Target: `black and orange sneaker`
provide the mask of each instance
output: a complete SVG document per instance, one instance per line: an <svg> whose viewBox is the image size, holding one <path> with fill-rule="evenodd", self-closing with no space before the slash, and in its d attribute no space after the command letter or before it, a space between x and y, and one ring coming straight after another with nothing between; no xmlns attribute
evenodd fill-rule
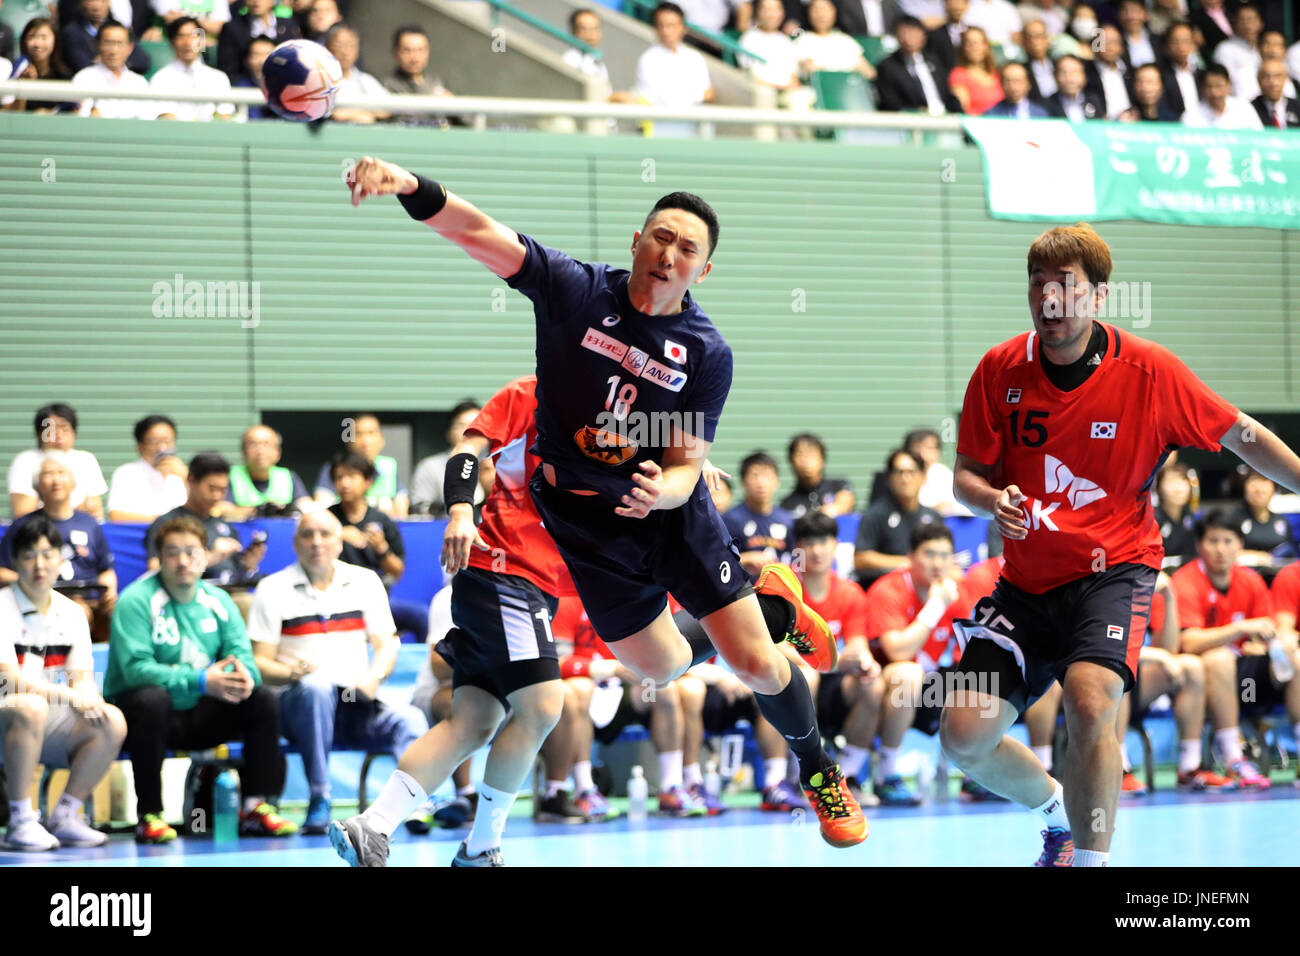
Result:
<svg viewBox="0 0 1300 956"><path fill-rule="evenodd" d="M807 785L803 787L804 793L817 814L823 838L828 844L838 848L849 847L863 842L869 834L869 825L837 765L814 774Z"/></svg>
<svg viewBox="0 0 1300 956"><path fill-rule="evenodd" d="M250 812L240 814L239 836L257 836L286 837L298 833L298 825L278 815L275 808L268 803L262 802Z"/></svg>
<svg viewBox="0 0 1300 956"><path fill-rule="evenodd" d="M1123 774L1121 786L1121 795L1126 796L1145 796L1149 792L1147 787L1132 771L1128 771Z"/></svg>
<svg viewBox="0 0 1300 956"><path fill-rule="evenodd" d="M163 818L160 814L146 814L137 824L135 839L137 843L146 844L160 844L172 842L177 838L177 832Z"/></svg>
<svg viewBox="0 0 1300 956"><path fill-rule="evenodd" d="M837 643L825 621L802 601L802 587L793 571L784 564L772 563L762 569L755 587L757 593L778 596L790 603L795 609L794 627L783 637L819 673L828 673L834 670L838 662Z"/></svg>

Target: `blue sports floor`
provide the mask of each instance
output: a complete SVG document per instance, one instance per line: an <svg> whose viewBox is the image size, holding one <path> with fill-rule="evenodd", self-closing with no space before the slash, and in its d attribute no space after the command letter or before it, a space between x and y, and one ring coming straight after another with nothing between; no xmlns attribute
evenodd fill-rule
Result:
<svg viewBox="0 0 1300 956"><path fill-rule="evenodd" d="M1027 811L1003 804L970 805L954 801L915 809L870 809L871 835L861 847L845 850L831 849L820 840L814 818L762 813L755 809L732 809L720 817L673 820L654 818L634 827L625 820L593 825L534 824L526 817L511 817L503 847L506 865L525 866L1027 866L1041 851L1037 825ZM1256 794L1184 795L1168 792L1122 801L1111 857L1113 866L1207 867L1218 866L1294 866L1300 858L1300 792L1289 773L1275 776L1272 791ZM106 848L37 854L0 853L0 865L75 866L343 866L324 837L293 837L280 841L245 839L218 849L205 839L182 839L166 847L138 847L128 834L115 836ZM393 839L391 866L447 866L467 830L437 830L425 837L412 836L401 828Z"/></svg>

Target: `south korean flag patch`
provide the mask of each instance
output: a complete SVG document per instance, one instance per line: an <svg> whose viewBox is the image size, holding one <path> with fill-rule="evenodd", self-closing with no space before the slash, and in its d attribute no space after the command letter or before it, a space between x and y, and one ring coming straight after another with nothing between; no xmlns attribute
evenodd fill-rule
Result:
<svg viewBox="0 0 1300 956"><path fill-rule="evenodd" d="M1091 433L1090 437L1094 439L1114 439L1116 436L1117 424L1114 422L1093 422L1091 425Z"/></svg>

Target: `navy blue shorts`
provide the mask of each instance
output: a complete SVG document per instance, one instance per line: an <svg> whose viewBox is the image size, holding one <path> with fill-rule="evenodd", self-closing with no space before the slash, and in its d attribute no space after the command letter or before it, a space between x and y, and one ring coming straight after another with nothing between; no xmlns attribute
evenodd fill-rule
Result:
<svg viewBox="0 0 1300 956"><path fill-rule="evenodd" d="M610 644L643 630L665 609L668 592L695 618L701 619L752 592L751 578L740 565L739 552L732 546L731 536L713 505L704 482L698 482L690 499L679 508L652 512L641 520L618 516L612 503L602 497L578 495L551 487L537 470L529 484L532 498L573 579L578 594L597 634Z"/></svg>

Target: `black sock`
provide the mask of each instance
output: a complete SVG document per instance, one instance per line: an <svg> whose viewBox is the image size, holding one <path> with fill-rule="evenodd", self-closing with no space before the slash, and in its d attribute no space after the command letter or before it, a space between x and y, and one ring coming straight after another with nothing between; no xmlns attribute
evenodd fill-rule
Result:
<svg viewBox="0 0 1300 956"><path fill-rule="evenodd" d="M757 597L770 635L774 643L779 643L784 640L785 636L793 627L795 620L795 609L791 603L783 598L775 595L758 593Z"/></svg>
<svg viewBox="0 0 1300 956"><path fill-rule="evenodd" d="M715 656L717 652L700 622L686 611L682 610L676 613L672 619L688 642L692 652L692 666L705 662Z"/></svg>
<svg viewBox="0 0 1300 956"><path fill-rule="evenodd" d="M809 686L797 665L790 664L791 678L785 689L774 695L755 694L754 699L761 713L783 736L799 761L801 784L807 786L812 775L834 766L835 762L824 750Z"/></svg>

